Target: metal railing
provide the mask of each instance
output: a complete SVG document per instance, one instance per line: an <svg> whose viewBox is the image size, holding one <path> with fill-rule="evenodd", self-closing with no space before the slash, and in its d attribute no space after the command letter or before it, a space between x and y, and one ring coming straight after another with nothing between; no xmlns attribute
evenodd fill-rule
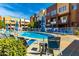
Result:
<svg viewBox="0 0 79 59"><path fill-rule="evenodd" d="M75 28L73 27L64 27L62 28L50 28L45 30L48 32L54 33L53 32L55 33L66 34L74 34L74 32Z"/></svg>

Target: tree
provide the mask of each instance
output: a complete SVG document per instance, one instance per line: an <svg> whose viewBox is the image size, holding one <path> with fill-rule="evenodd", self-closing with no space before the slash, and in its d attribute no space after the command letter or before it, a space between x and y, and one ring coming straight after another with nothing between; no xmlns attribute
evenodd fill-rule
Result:
<svg viewBox="0 0 79 59"><path fill-rule="evenodd" d="M0 28L2 28L2 21L0 19Z"/></svg>
<svg viewBox="0 0 79 59"><path fill-rule="evenodd" d="M34 22L30 22L28 25L29 26L27 27L34 28Z"/></svg>
<svg viewBox="0 0 79 59"><path fill-rule="evenodd" d="M7 39L6 37L5 39L1 39L0 42L0 56L25 56L26 54L26 48L23 44L23 41L14 39L15 38L9 38Z"/></svg>
<svg viewBox="0 0 79 59"><path fill-rule="evenodd" d="M4 21L0 20L0 28L5 28L5 25Z"/></svg>
<svg viewBox="0 0 79 59"><path fill-rule="evenodd" d="M38 28L38 22L34 22L34 28Z"/></svg>
<svg viewBox="0 0 79 59"><path fill-rule="evenodd" d="M34 22L36 21L34 21L30 23L32 28L34 28Z"/></svg>
<svg viewBox="0 0 79 59"><path fill-rule="evenodd" d="M31 23L29 23L28 26L29 27L31 28Z"/></svg>
<svg viewBox="0 0 79 59"><path fill-rule="evenodd" d="M29 22L28 27L33 28L37 28L38 26L38 22L34 22L36 21L30 23Z"/></svg>

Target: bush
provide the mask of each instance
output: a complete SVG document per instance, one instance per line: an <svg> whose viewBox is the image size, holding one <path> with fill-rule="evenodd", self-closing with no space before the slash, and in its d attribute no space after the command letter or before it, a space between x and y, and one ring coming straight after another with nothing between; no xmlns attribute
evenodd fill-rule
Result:
<svg viewBox="0 0 79 59"><path fill-rule="evenodd" d="M25 56L26 54L26 48L23 44L23 43L21 40L17 40L12 38L8 38L8 40L6 37L5 39L1 39L0 42L0 56Z"/></svg>
<svg viewBox="0 0 79 59"><path fill-rule="evenodd" d="M79 31L75 31L75 35L79 35Z"/></svg>

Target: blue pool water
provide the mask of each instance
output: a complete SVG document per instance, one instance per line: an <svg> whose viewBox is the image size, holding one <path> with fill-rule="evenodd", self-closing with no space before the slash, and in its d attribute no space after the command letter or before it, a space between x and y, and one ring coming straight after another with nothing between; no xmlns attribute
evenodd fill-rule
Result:
<svg viewBox="0 0 79 59"><path fill-rule="evenodd" d="M45 39L46 39L51 36L54 37L54 36L47 34L40 33L36 32L22 32L21 31L20 36L23 36L32 38Z"/></svg>
<svg viewBox="0 0 79 59"><path fill-rule="evenodd" d="M37 40L30 40L26 43L29 45L30 45Z"/></svg>

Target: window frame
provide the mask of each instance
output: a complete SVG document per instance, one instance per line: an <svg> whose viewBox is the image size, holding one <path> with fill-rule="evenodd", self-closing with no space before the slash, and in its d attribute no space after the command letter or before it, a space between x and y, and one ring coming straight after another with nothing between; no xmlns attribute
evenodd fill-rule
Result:
<svg viewBox="0 0 79 59"><path fill-rule="evenodd" d="M51 10L51 16L53 16L57 14L57 10L53 10L52 12Z"/></svg>
<svg viewBox="0 0 79 59"><path fill-rule="evenodd" d="M77 5L72 5L72 10L77 10Z"/></svg>
<svg viewBox="0 0 79 59"><path fill-rule="evenodd" d="M59 12L63 12L67 9L66 6L61 7L59 8Z"/></svg>

